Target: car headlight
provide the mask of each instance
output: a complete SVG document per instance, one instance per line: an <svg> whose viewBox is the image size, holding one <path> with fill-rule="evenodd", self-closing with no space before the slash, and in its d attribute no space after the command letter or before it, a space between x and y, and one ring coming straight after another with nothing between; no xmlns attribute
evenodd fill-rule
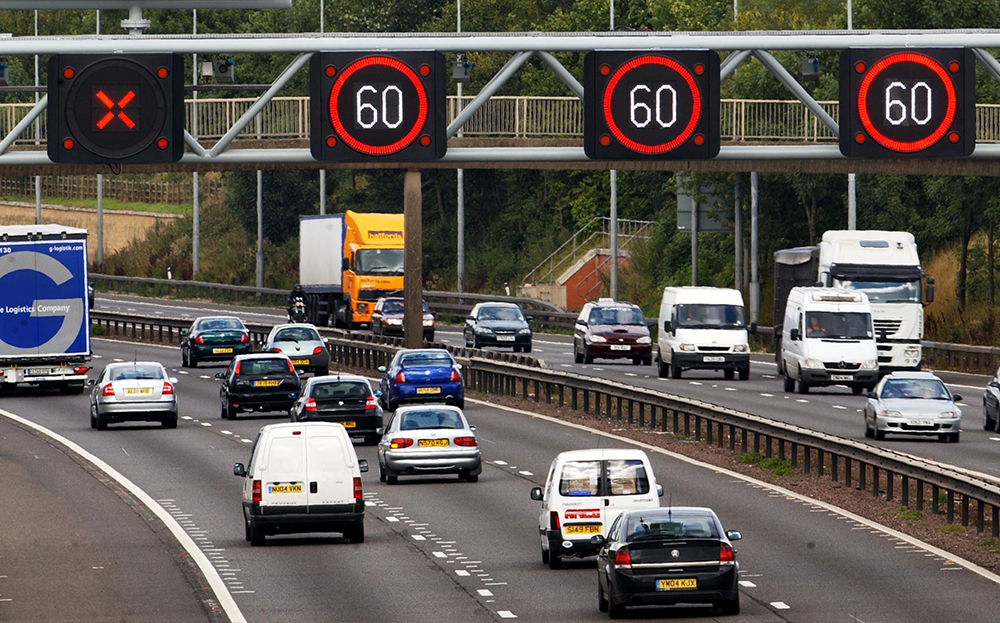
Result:
<svg viewBox="0 0 1000 623"><path fill-rule="evenodd" d="M424 319L423 322L423 326L426 327L433 327L435 323L434 319Z"/></svg>
<svg viewBox="0 0 1000 623"><path fill-rule="evenodd" d="M652 339L648 336L643 336L638 338L637 337L636 343L639 344L650 344Z"/></svg>
<svg viewBox="0 0 1000 623"><path fill-rule="evenodd" d="M523 335L531 334L531 329L529 328L523 328L518 330L518 334Z"/></svg>
<svg viewBox="0 0 1000 623"><path fill-rule="evenodd" d="M692 352L696 350L696 348L694 344L681 344L680 346L680 350L683 351Z"/></svg>
<svg viewBox="0 0 1000 623"><path fill-rule="evenodd" d="M882 410L880 414L883 417L901 417L901 413L897 411Z"/></svg>
<svg viewBox="0 0 1000 623"><path fill-rule="evenodd" d="M808 368L824 368L824 364L821 360L815 359L808 359L803 359L802 366Z"/></svg>
<svg viewBox="0 0 1000 623"><path fill-rule="evenodd" d="M598 335L590 335L586 338L591 342L596 343L604 343L608 341L605 337Z"/></svg>
<svg viewBox="0 0 1000 623"><path fill-rule="evenodd" d="M492 330L486 327L476 327L474 332L485 334L492 334L493 332Z"/></svg>
<svg viewBox="0 0 1000 623"><path fill-rule="evenodd" d="M860 368L866 370L873 370L878 368L878 360L871 360L862 362Z"/></svg>
<svg viewBox="0 0 1000 623"><path fill-rule="evenodd" d="M748 348L747 345L735 345L733 348L733 352L741 353L743 352L747 352Z"/></svg>
<svg viewBox="0 0 1000 623"><path fill-rule="evenodd" d="M402 319L398 318L386 318L385 320L385 324L390 325L402 325Z"/></svg>
<svg viewBox="0 0 1000 623"><path fill-rule="evenodd" d="M955 419L960 417L960 412L952 410L954 411L946 411L941 413L938 417L944 418L948 418Z"/></svg>

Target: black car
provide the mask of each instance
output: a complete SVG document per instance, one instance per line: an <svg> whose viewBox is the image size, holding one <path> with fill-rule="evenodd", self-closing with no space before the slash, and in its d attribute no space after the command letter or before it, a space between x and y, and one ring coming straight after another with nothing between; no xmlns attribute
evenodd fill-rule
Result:
<svg viewBox="0 0 1000 623"><path fill-rule="evenodd" d="M252 350L249 331L239 318L231 316L196 317L189 329L181 330L181 349L182 367L197 367L198 363L204 361L228 361L241 354L249 354Z"/></svg>
<svg viewBox="0 0 1000 623"><path fill-rule="evenodd" d="M998 370L985 389L983 398L984 430L1000 432L1000 370Z"/></svg>
<svg viewBox="0 0 1000 623"><path fill-rule="evenodd" d="M616 519L605 537L601 535L592 536L591 542L601 547L598 553L598 593L599 609L614 618L622 618L627 606L710 603L727 615L737 615L740 610L738 584L739 568L731 542L743 537L738 531L725 531L716 514L709 508L682 507L627 511Z"/></svg>
<svg viewBox="0 0 1000 623"><path fill-rule="evenodd" d="M299 376L289 358L281 354L267 353L236 356L225 372L216 373L215 377L223 380L220 390L221 418L233 420L238 412L288 412L295 403L301 391L301 384Z"/></svg>
<svg viewBox="0 0 1000 623"><path fill-rule="evenodd" d="M525 317L517 305L510 303L489 302L477 304L467 317L463 333L466 348L481 348L485 346L512 347L515 352L531 352L532 344L532 334L529 324L531 317Z"/></svg>
<svg viewBox="0 0 1000 623"><path fill-rule="evenodd" d="M381 441L383 430L383 411L377 400L382 392L373 392L369 383L364 377L353 375L340 374L309 378L303 387L300 396L290 410L291 422L305 422L318 421L339 423L344 426L349 435L363 435L365 443L373 445Z"/></svg>

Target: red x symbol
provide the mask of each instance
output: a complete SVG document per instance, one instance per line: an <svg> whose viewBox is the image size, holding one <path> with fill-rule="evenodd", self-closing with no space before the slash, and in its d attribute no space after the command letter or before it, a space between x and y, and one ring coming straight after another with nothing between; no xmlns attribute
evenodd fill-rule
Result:
<svg viewBox="0 0 1000 623"><path fill-rule="evenodd" d="M98 91L95 96L97 99L107 107L108 111L96 124L98 129L103 130L116 116L129 129L133 129L135 125L133 121L124 111L124 107L136 97L134 91L130 90L116 103L102 91ZM114 114L114 109L116 105L119 110L117 115Z"/></svg>

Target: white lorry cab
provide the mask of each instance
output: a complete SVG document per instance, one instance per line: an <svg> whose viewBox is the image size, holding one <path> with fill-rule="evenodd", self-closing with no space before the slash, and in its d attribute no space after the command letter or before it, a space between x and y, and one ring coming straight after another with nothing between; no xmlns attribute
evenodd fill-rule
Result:
<svg viewBox="0 0 1000 623"><path fill-rule="evenodd" d="M353 543L363 543L365 506L362 496L361 472L368 472L367 461L358 459L346 429L341 424L324 422L272 424L261 428L252 446L249 468L238 462L234 466L234 475L243 477L242 504L246 540L254 546L264 545L266 535L311 532L340 532Z"/></svg>
<svg viewBox="0 0 1000 623"><path fill-rule="evenodd" d="M666 287L663 292L658 321L658 376L664 379L668 374L675 379L681 378L683 370L700 369L723 370L726 378L731 380L738 371L740 380L748 380L750 369L748 335L756 327L747 327L743 300L740 292L733 289L705 287Z"/></svg>
<svg viewBox="0 0 1000 623"><path fill-rule="evenodd" d="M659 507L659 498L663 493L662 487L657 484L647 455L640 449L586 449L560 453L551 464L544 487L536 487L531 490L531 499L541 502L538 528L541 544L542 563L553 569L560 569L562 557L578 558L595 555L601 547L590 540L595 535L606 535L606 531L622 512Z"/></svg>
<svg viewBox="0 0 1000 623"><path fill-rule="evenodd" d="M831 288L809 287L794 287L788 294L782 329L781 354L785 391L794 391L797 381L799 393L807 393L812 386L846 385L857 394L875 387L879 378L879 367L871 309L866 295L862 292Z"/></svg>

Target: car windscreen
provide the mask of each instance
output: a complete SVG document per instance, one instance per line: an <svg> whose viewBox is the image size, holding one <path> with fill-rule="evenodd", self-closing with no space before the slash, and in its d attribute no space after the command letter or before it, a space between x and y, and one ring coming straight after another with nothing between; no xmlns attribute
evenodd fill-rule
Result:
<svg viewBox="0 0 1000 623"><path fill-rule="evenodd" d="M321 400L359 399L366 398L370 395L369 387L366 383L358 382L335 381L331 382L314 383L311 387L310 393L311 397Z"/></svg>
<svg viewBox="0 0 1000 623"><path fill-rule="evenodd" d="M806 313L805 321L804 336L810 338L839 339L873 339L871 315L867 313L855 312L837 312L813 311Z"/></svg>
<svg viewBox="0 0 1000 623"><path fill-rule="evenodd" d="M404 303L402 300L386 300L381 310L386 313L397 313L401 314L405 312ZM430 313L428 308L426 302L422 302L422 310L425 314Z"/></svg>
<svg viewBox="0 0 1000 623"><path fill-rule="evenodd" d="M109 375L111 381L130 380L155 380L165 378L164 372L159 366L141 365L136 366L120 367L110 370Z"/></svg>
<svg viewBox="0 0 1000 623"><path fill-rule="evenodd" d="M891 379L886 381L881 393L881 399L920 399L951 400L951 396L943 383L936 379Z"/></svg>
<svg viewBox="0 0 1000 623"><path fill-rule="evenodd" d="M244 326L240 320L236 318L213 318L201 320L195 329L202 331L233 330L244 330Z"/></svg>
<svg viewBox="0 0 1000 623"><path fill-rule="evenodd" d="M293 327L278 330L275 335L273 342L317 341L322 341L316 330L308 327Z"/></svg>
<svg viewBox="0 0 1000 623"><path fill-rule="evenodd" d="M409 367L442 366L451 366L453 361L448 353L443 352L441 353L413 353L403 356L400 360L400 366L404 368Z"/></svg>
<svg viewBox="0 0 1000 623"><path fill-rule="evenodd" d="M650 488L649 481L643 462L639 460L607 460L606 465L606 474L608 485L609 495L640 495L649 493Z"/></svg>
<svg viewBox="0 0 1000 623"><path fill-rule="evenodd" d="M676 313L677 328L704 329L745 329L744 310L743 306L718 304L683 304L677 306Z"/></svg>
<svg viewBox="0 0 1000 623"><path fill-rule="evenodd" d="M835 279L833 285L837 287L855 290L866 293L870 303L921 303L920 280L894 281L854 281L846 279Z"/></svg>
<svg viewBox="0 0 1000 623"><path fill-rule="evenodd" d="M444 409L420 409L422 410L408 412L403 415L400 422L399 430L404 431L435 429L464 429L465 427L460 415L455 411Z"/></svg>
<svg viewBox="0 0 1000 623"><path fill-rule="evenodd" d="M275 358L273 359L254 359L242 360L239 364L238 374L241 376L289 373L289 362L285 359Z"/></svg>
<svg viewBox="0 0 1000 623"><path fill-rule="evenodd" d="M403 249L362 249L355 254L355 272L360 275L403 275Z"/></svg>
<svg viewBox="0 0 1000 623"><path fill-rule="evenodd" d="M712 517L704 514L692 514L681 512L667 512L662 509L651 513L636 513L631 516L626 527L627 541L634 541L648 539L716 539L720 538L716 524Z"/></svg>
<svg viewBox="0 0 1000 623"><path fill-rule="evenodd" d="M484 307L480 309L478 317L479 321L497 321L524 322L524 318L520 310L515 307Z"/></svg>
<svg viewBox="0 0 1000 623"><path fill-rule="evenodd" d="M589 325L645 325L645 319L643 314L639 308L635 307L620 306L618 307L600 307L592 310L588 319Z"/></svg>
<svg viewBox="0 0 1000 623"><path fill-rule="evenodd" d="M600 487L601 465L600 461L571 461L564 464L560 477L559 486L559 493L563 496L598 496Z"/></svg>

